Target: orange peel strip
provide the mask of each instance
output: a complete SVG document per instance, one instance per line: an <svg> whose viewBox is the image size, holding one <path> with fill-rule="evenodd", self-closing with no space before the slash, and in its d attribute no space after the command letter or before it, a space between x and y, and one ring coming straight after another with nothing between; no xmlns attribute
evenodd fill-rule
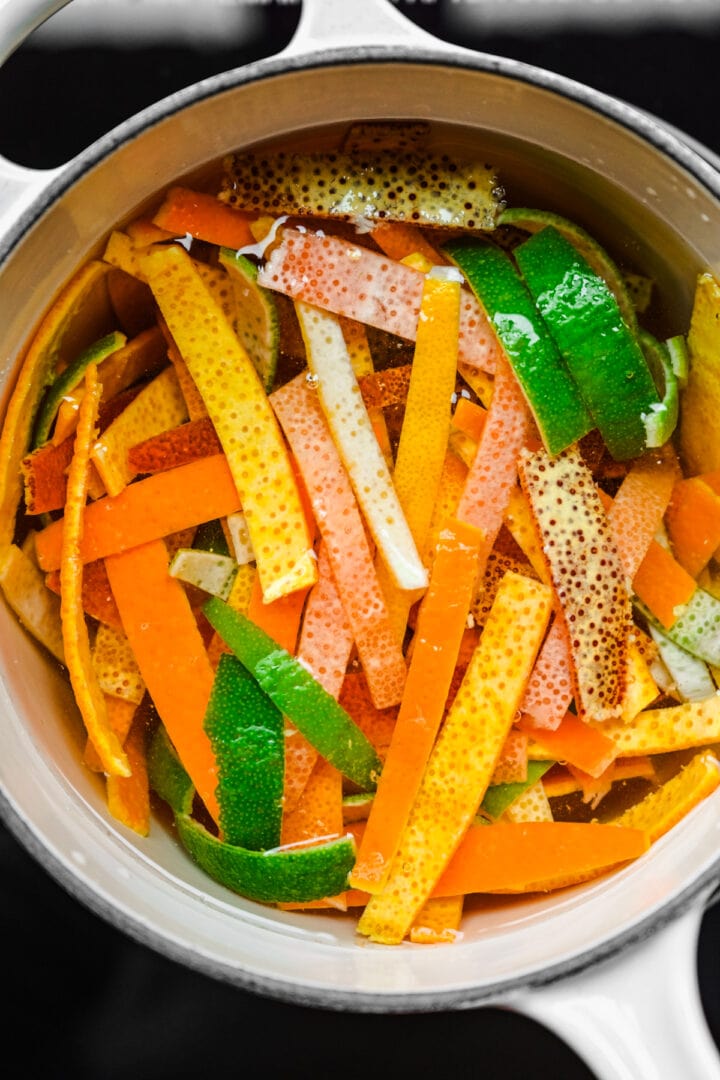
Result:
<svg viewBox="0 0 720 1080"><path fill-rule="evenodd" d="M131 766L119 740L109 723L104 697L94 670L82 599L83 564L80 550L86 501L88 465L101 390L95 365L90 365L85 374L86 391L81 404L73 458L69 469L60 562L61 618L65 660L77 705L88 733L97 751L105 771L111 775L130 776Z"/></svg>
<svg viewBox="0 0 720 1080"><path fill-rule="evenodd" d="M437 896L477 893L521 893L553 890L597 875L640 856L648 849L649 841L643 829L609 825L553 821L471 827L433 892Z"/></svg>
<svg viewBox="0 0 720 1080"><path fill-rule="evenodd" d="M706 751L696 755L673 777L651 792L641 801L614 819L613 824L643 829L652 843L667 832L720 785L720 766L714 752Z"/></svg>
<svg viewBox="0 0 720 1080"><path fill-rule="evenodd" d="M138 716L123 744L131 767L130 777L108 776L106 780L106 789L108 810L114 818L143 837L148 836L150 831L150 791L146 753L146 731L142 716Z"/></svg>
<svg viewBox="0 0 720 1080"><path fill-rule="evenodd" d="M420 785L443 715L465 628L468 609L476 577L480 535L475 528L459 521L449 521L440 536L428 590L420 606L415 642L405 690L366 829L350 879L352 886L378 893L385 883Z"/></svg>
<svg viewBox="0 0 720 1080"><path fill-rule="evenodd" d="M593 777L599 777L612 763L620 752L616 742L608 732L609 723L596 726L587 723L569 711L555 730L535 730L527 726L523 718L519 722L522 728L527 731L532 740L527 752L531 758L537 760L553 760L566 762L582 770Z"/></svg>
<svg viewBox="0 0 720 1080"><path fill-rule="evenodd" d="M548 586L509 572L498 592L492 611L459 690L432 751L383 890L371 898L358 925L359 932L378 942L392 944L401 942L412 925L416 915L433 891L469 826L488 785L514 717L551 612L553 596ZM445 895L458 895L468 890L457 888L446 890Z"/></svg>
<svg viewBox="0 0 720 1080"><path fill-rule="evenodd" d="M276 420L256 370L223 311L185 251L179 247L167 247L144 260L148 280L170 332L204 400L225 453L247 521L266 603L313 584L318 577L308 524L289 457Z"/></svg>
<svg viewBox="0 0 720 1080"><path fill-rule="evenodd" d="M409 932L410 941L417 944L451 944L461 936L460 929L465 897L462 896L430 898L423 906Z"/></svg>
<svg viewBox="0 0 720 1080"><path fill-rule="evenodd" d="M127 458L130 448L149 437L176 427L187 419L187 409L173 366L168 366L147 384L106 429L92 447L91 458L103 482L108 495L115 496L135 477L136 471Z"/></svg>
<svg viewBox="0 0 720 1080"><path fill-rule="evenodd" d="M406 663L391 626L387 606L373 562L372 551L367 539L363 520L348 472L336 447L316 393L308 387L305 377L300 375L271 395L271 402L279 418L301 473L326 550L338 593L342 602L375 703L380 709L400 702L407 674ZM370 432L370 437L377 447L375 436Z"/></svg>
<svg viewBox="0 0 720 1080"><path fill-rule="evenodd" d="M597 725L597 730L616 744L619 755L625 757L649 755L693 748L720 742L720 695L717 693L710 697L696 702L684 702L664 708L648 709L640 713L628 724L618 719Z"/></svg>
<svg viewBox="0 0 720 1080"><path fill-rule="evenodd" d="M107 266L96 260L85 265L71 280L54 302L42 321L31 342L22 365L18 379L9 401L0 439L0 548L5 548L13 539L16 511L22 495L22 480L21 463L28 450L34 417L43 388L50 382L65 340L72 332L75 339L79 313L83 313L82 340L78 342L78 348L97 339L109 330L110 311L106 285Z"/></svg>
<svg viewBox="0 0 720 1080"><path fill-rule="evenodd" d="M222 453L222 448L209 417L201 417L160 433L141 442L128 449L128 460L130 467L138 473L150 474L179 466L201 458Z"/></svg>
<svg viewBox="0 0 720 1080"><path fill-rule="evenodd" d="M259 284L286 294L294 299L384 330L411 341L415 340L420 312L424 275L421 271L340 238L285 228L281 243L276 246L258 276ZM459 356L467 365L493 371L500 348L492 328L474 296L469 290L463 290L460 324Z"/></svg>
<svg viewBox="0 0 720 1080"><path fill-rule="evenodd" d="M106 559L108 575L126 633L144 681L171 740L198 793L214 819L218 821L216 762L203 723L214 680L214 673L183 585L168 573L168 549L163 540L155 540Z"/></svg>
<svg viewBox="0 0 720 1080"><path fill-rule="evenodd" d="M97 630L92 650L92 663L103 694L124 699L137 705L143 698L145 691L145 685L128 640L123 631L101 624Z"/></svg>

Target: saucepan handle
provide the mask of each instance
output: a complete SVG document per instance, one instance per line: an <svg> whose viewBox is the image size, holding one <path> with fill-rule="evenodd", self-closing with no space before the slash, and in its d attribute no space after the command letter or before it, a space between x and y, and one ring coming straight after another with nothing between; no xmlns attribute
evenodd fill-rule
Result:
<svg viewBox="0 0 720 1080"><path fill-rule="evenodd" d="M523 991L509 1003L510 1008L543 1024L577 1053L599 1080L720 1080L720 1055L707 1025L699 990L697 966L699 932L709 892L681 914L613 958L592 964L584 972L541 987Z"/></svg>
<svg viewBox="0 0 720 1080"><path fill-rule="evenodd" d="M370 46L402 46L456 52L462 51L444 42L420 28L399 12L389 0L303 0L299 22L295 34L287 47L280 55L285 59L310 53L320 53L337 47L361 49Z"/></svg>
<svg viewBox="0 0 720 1080"><path fill-rule="evenodd" d="M60 170L39 170L22 167L0 156L0 236L4 236L25 210L50 183ZM69 0L0 0L0 64L4 63L7 59L29 35L35 29L55 12L66 4Z"/></svg>
<svg viewBox="0 0 720 1080"><path fill-rule="evenodd" d="M299 24L291 43L280 55L286 59L315 52L320 54L335 47L356 47L384 45L415 47L432 46L436 51L451 48L416 26L396 10L387 0L303 0ZM62 169L42 170L23 168L0 156L0 237L4 236L21 217L24 211L45 189ZM70 0L0 0L0 64L4 62L39 25L67 4Z"/></svg>

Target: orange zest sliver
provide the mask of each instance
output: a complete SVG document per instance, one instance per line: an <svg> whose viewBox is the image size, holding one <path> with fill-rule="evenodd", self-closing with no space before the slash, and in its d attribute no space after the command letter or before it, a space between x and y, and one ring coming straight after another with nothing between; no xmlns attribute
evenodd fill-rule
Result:
<svg viewBox="0 0 720 1080"><path fill-rule="evenodd" d="M407 671L402 651L392 632L387 607L373 563L373 557L349 475L336 448L317 395L300 375L272 394L271 401L290 445L302 477L325 548L336 586L342 603L376 704L381 708L397 703L401 698Z"/></svg>
<svg viewBox="0 0 720 1080"><path fill-rule="evenodd" d="M415 643L402 702L364 835L350 879L352 886L372 892L378 892L387 880L391 864L441 722L466 623L469 605L476 578L480 536L478 530L462 522L450 521L440 534L428 590L420 606Z"/></svg>
<svg viewBox="0 0 720 1080"><path fill-rule="evenodd" d="M570 763L594 777L599 777L618 755L619 749L613 739L606 734L606 726L598 727L587 724L572 713L568 712L559 726L554 730L538 730L527 727L521 718L520 725L526 730L533 740L531 755L537 759L550 759Z"/></svg>
<svg viewBox="0 0 720 1080"><path fill-rule="evenodd" d="M183 586L168 573L168 550L163 540L155 540L106 559L107 572L126 634L149 692L171 740L209 813L217 822L219 813L216 798L216 764L209 740L203 729L203 723L214 679L214 673Z"/></svg>
<svg viewBox="0 0 720 1080"><path fill-rule="evenodd" d="M417 944L444 944L453 942L458 938L464 903L464 896L454 896L430 898L423 906L410 929L409 936L410 941Z"/></svg>
<svg viewBox="0 0 720 1080"><path fill-rule="evenodd" d="M440 251L433 246L425 237L422 231L417 227L404 222L381 222L373 226L371 236L381 250L393 260L400 261L409 255L417 253L423 255L431 264L438 265L447 261Z"/></svg>
<svg viewBox="0 0 720 1080"><path fill-rule="evenodd" d="M152 222L164 231L177 236L190 235L216 245L237 249L254 243L254 238L250 225L257 215L246 213L229 206L210 194L176 186L169 190L163 203L153 216Z"/></svg>
<svg viewBox="0 0 720 1080"><path fill-rule="evenodd" d="M696 589L696 583L693 577L682 567L673 554L653 539L633 579L633 591L653 615L668 629L672 627L678 615L680 608L690 600Z"/></svg>
<svg viewBox="0 0 720 1080"><path fill-rule="evenodd" d="M697 578L720 546L720 497L700 475L681 480L675 485L665 519L668 534L673 552L678 561L693 578Z"/></svg>
<svg viewBox="0 0 720 1080"><path fill-rule="evenodd" d="M85 377L86 388L80 410L73 457L69 468L63 537L60 554L61 621L65 660L76 702L88 733L97 751L105 771L111 775L130 776L131 768L127 756L108 720L104 697L93 667L89 637L82 600L83 565L80 553L87 488L87 472L101 390L95 365L89 365Z"/></svg>
<svg viewBox="0 0 720 1080"><path fill-rule="evenodd" d="M145 259L148 280L170 332L202 396L226 456L249 529L265 600L269 601L315 583L316 565L307 521L285 444L257 371L212 292L207 287L187 253L180 246L170 246Z"/></svg>
<svg viewBox="0 0 720 1080"><path fill-rule="evenodd" d="M203 457L208 457L222 453L222 447L215 433L212 423L208 417L204 416L184 423L137 443L128 450L128 462L131 468L138 473L149 474L180 466Z"/></svg>
<svg viewBox="0 0 720 1080"><path fill-rule="evenodd" d="M83 339L77 343L78 349L100 337L110 329L106 281L107 266L96 260L85 265L67 284L44 317L26 353L17 382L9 401L0 438L0 548L10 544L13 538L16 511L22 494L21 462L28 450L35 413L43 388L51 381L64 341L74 328L77 317L82 313Z"/></svg>
<svg viewBox="0 0 720 1080"><path fill-rule="evenodd" d="M551 613L552 595L548 586L509 572L498 590L492 610L464 678L430 756L383 891L372 896L358 925L359 932L380 943L400 943L409 930L416 914L430 895L463 837L485 793L512 722ZM452 889L448 894L459 895L464 889Z"/></svg>
<svg viewBox="0 0 720 1080"><path fill-rule="evenodd" d="M643 829L608 825L553 821L471 827L433 891L434 896L480 893L522 893L555 889L598 874L642 855L650 844Z"/></svg>
<svg viewBox="0 0 720 1080"><path fill-rule="evenodd" d="M298 634L302 620L303 611L307 595L307 590L298 590L269 603L264 603L262 588L258 576L254 574L250 598L247 610L247 616L267 633L282 648L294 655L296 650Z"/></svg>
<svg viewBox="0 0 720 1080"><path fill-rule="evenodd" d="M224 455L220 454L206 458L136 481L114 498L102 498L88 505L84 513L84 531L80 551L83 562L89 562L107 556L235 512L240 508L239 498ZM64 521L58 519L39 532L36 541L39 564L43 570L50 571L59 568Z"/></svg>
<svg viewBox="0 0 720 1080"><path fill-rule="evenodd" d="M123 747L131 767L131 775L127 777L123 776L109 775L106 780L106 786L108 810L115 819L142 836L148 836L150 831L150 792L145 747L146 732L141 716L132 725Z"/></svg>
<svg viewBox="0 0 720 1080"><path fill-rule="evenodd" d="M138 710L138 704L104 692L108 722L116 734L123 747L130 731L133 721ZM89 736L86 741L83 758L84 763L95 772L103 772L103 767L97 752Z"/></svg>

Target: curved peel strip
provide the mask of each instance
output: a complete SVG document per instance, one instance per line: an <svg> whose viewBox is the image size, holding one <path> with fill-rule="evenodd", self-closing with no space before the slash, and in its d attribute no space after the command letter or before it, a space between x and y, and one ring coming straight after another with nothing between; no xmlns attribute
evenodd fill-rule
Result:
<svg viewBox="0 0 720 1080"><path fill-rule="evenodd" d="M88 344L108 330L109 307L106 285L107 266L94 260L80 270L61 293L44 318L27 351L18 380L9 402L0 440L0 545L4 546L12 541L15 523L15 515L22 493L21 463L28 450L35 415L43 388L50 382L65 340L71 333L76 337L75 329L80 311L89 328L83 328L84 343Z"/></svg>
<svg viewBox="0 0 720 1080"><path fill-rule="evenodd" d="M76 701L88 733L100 757L104 769L109 775L130 776L131 768L127 756L108 720L104 697L94 669L82 598L83 565L80 550L87 493L87 477L90 453L101 390L95 365L91 365L85 374L86 391L81 404L73 458L69 469L60 562L61 618L65 660Z"/></svg>

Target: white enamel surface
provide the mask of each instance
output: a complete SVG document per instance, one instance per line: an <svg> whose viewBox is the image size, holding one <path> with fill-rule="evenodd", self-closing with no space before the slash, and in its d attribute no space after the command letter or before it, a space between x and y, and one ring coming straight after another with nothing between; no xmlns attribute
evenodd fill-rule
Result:
<svg viewBox="0 0 720 1080"><path fill-rule="evenodd" d="M629 1046L617 1069L641 1068L631 1044L648 1018L664 1018L660 1001L643 1011L630 1004L609 1014L599 1005L569 1011L575 1022L561 1024L567 994L590 1002L624 1000L625 990L648 976L625 974L652 970L651 946L633 944L662 922L689 910L672 935L654 935L668 964L679 954L687 968L706 885L716 879L720 854L720 793L709 799L639 861L612 878L542 899L473 902L464 923L462 941L451 947L375 946L356 937L351 920L336 915L280 913L242 900L214 884L192 865L160 821L143 841L108 818L101 786L80 764L83 734L64 681L3 609L0 613L0 784L7 823L70 891L139 940L211 975L279 997L336 1008L378 1011L459 1008L482 1002L503 1002L553 1025L598 1068L598 1025L611 1023ZM605 117L591 107L598 99L592 92L517 64L426 46L412 30L404 40L397 13L375 2L361 6L381 23L362 15L362 31L351 39L359 48L306 58L322 44L323 15L337 9L326 1L309 13L284 61L266 61L182 94L131 122L52 176L29 176L19 169L0 193L16 222L0 245L3 260L0 317L3 333L0 370L6 394L16 358L49 298L88 255L97 252L112 223L129 217L164 186L233 149L277 136L304 144L311 130L325 128L318 144L331 146L347 124L358 117L432 119L434 145L459 151L476 148L499 163L521 197L540 191L568 214L594 221L600 240L631 236L634 261L677 299L669 320L681 326L689 310L694 273L702 268L720 269L720 212L717 174L651 120L617 103L600 101ZM704 1031L696 999L690 989L683 995L693 1034ZM625 1072L635 1080L670 1075L651 1062L646 1072ZM687 163L687 169L658 154L644 134ZM332 22L324 43L337 46L346 30ZM389 52L362 49L379 39L401 45ZM692 971L678 985L692 988Z"/></svg>
<svg viewBox="0 0 720 1080"><path fill-rule="evenodd" d="M590 1065L599 1080L664 1080L676 1076L688 1080L716 1080L720 1075L720 1058L706 1024L698 991L696 956L703 905L697 904L656 930L633 948L629 956L621 954L594 965L580 976L570 977L536 992L521 992L515 1006L559 1034Z"/></svg>

